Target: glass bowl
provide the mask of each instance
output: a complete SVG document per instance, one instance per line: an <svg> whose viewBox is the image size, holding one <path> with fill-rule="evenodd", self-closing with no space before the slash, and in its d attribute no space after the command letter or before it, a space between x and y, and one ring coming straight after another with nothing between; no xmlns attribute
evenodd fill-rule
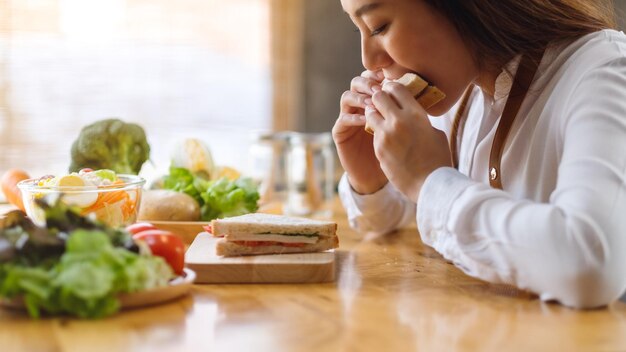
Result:
<svg viewBox="0 0 626 352"><path fill-rule="evenodd" d="M27 215L35 222L39 224L45 223L44 211L36 204L35 200L51 195L60 196L62 202L79 208L81 214L113 227L121 227L129 225L136 221L142 193L142 188L146 181L141 177L134 175L123 175L116 175L123 183L103 186L84 186L80 187L64 186L43 186L39 184L40 179L30 179L19 182L18 186L21 192Z"/></svg>

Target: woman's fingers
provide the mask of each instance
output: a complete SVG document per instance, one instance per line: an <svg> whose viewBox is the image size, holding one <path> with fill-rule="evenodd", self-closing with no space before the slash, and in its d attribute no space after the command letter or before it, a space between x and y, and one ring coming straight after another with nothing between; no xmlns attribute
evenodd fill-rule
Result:
<svg viewBox="0 0 626 352"><path fill-rule="evenodd" d="M365 111L368 107L375 110L371 95L382 90L380 84L383 78L382 71L363 71L359 77L355 77L351 82L351 88L343 93L340 100L340 114L333 128L333 134L341 134L351 129L350 133L354 133L354 127L364 127L366 120L365 115Z"/></svg>
<svg viewBox="0 0 626 352"><path fill-rule="evenodd" d="M383 85L382 90L390 95L397 104L400 109L404 109L410 106L415 105L415 98L406 87L399 83L393 82L388 82Z"/></svg>
<svg viewBox="0 0 626 352"><path fill-rule="evenodd" d="M363 114L359 114L341 113L337 119L332 129L332 134L336 144L340 144L351 138L353 136L358 133L365 133L363 127L365 124L365 117Z"/></svg>
<svg viewBox="0 0 626 352"><path fill-rule="evenodd" d="M352 91L345 91L342 95L340 102L340 108L342 112L355 113L354 108L364 109L367 105L371 105L372 101L371 96L364 94L359 93Z"/></svg>
<svg viewBox="0 0 626 352"><path fill-rule="evenodd" d="M341 125L348 126L364 126L366 122L366 117L362 114L356 114L342 113L339 117L338 121Z"/></svg>
<svg viewBox="0 0 626 352"><path fill-rule="evenodd" d="M351 113L341 112L334 125L332 131L333 135L339 135L349 130L353 130L355 126L360 128L358 129L362 129L366 122L366 119L363 111L360 111L356 113Z"/></svg>
<svg viewBox="0 0 626 352"><path fill-rule="evenodd" d="M366 70L359 76L352 79L350 87L350 90L344 92L340 101L340 108L343 113L355 113L359 112L358 110L363 109L368 105L372 105L371 95L381 90L380 84L382 80L382 72L380 71L375 72Z"/></svg>
<svg viewBox="0 0 626 352"><path fill-rule="evenodd" d="M365 109L366 122L368 127L375 132L382 129L384 124L395 123L395 117L400 109L398 105L389 93L381 90L381 91L375 93L372 97L372 101L373 105L367 105Z"/></svg>
<svg viewBox="0 0 626 352"><path fill-rule="evenodd" d="M350 86L350 90L361 93L371 95L378 91L382 90L381 89L380 84L382 82L368 77L359 76L352 79Z"/></svg>
<svg viewBox="0 0 626 352"><path fill-rule="evenodd" d="M362 72L360 76L362 77L371 79L378 82L383 82L381 81L385 78L383 73L382 70L374 71L366 70Z"/></svg>
<svg viewBox="0 0 626 352"><path fill-rule="evenodd" d="M373 106L366 108L365 111L367 126L374 130L375 133L379 130L387 134L393 135L393 141L403 141L411 136L417 127L430 124L427 118L427 114L405 87L396 83L390 83L385 85L382 91L375 93L372 97Z"/></svg>
<svg viewBox="0 0 626 352"><path fill-rule="evenodd" d="M394 120L412 120L417 116L426 115L426 111L420 106L408 90L407 88L397 83L387 83L384 86L382 91L377 93L372 96L372 101L376 109L390 122L398 122Z"/></svg>
<svg viewBox="0 0 626 352"><path fill-rule="evenodd" d="M367 106L365 109L365 120L367 125L374 133L378 130L381 130L384 120L383 116L372 106Z"/></svg>

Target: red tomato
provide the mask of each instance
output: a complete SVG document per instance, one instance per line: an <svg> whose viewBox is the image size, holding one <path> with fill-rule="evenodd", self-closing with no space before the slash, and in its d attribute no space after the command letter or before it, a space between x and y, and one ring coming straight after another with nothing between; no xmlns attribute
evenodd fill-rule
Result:
<svg viewBox="0 0 626 352"><path fill-rule="evenodd" d="M155 230L158 228L153 225L149 223L145 222L139 222L130 225L126 227L126 230L133 235L134 235L147 230Z"/></svg>
<svg viewBox="0 0 626 352"><path fill-rule="evenodd" d="M163 257L177 275L181 275L183 273L184 263L185 247L183 241L176 235L171 232L157 229L149 229L133 235L133 239L144 241L149 247L153 254L158 256Z"/></svg>

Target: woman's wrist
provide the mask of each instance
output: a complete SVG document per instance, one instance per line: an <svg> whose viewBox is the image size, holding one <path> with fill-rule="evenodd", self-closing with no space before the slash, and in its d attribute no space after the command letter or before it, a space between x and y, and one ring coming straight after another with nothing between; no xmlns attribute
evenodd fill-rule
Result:
<svg viewBox="0 0 626 352"><path fill-rule="evenodd" d="M350 177L348 173L347 178L352 190L358 194L363 195L371 194L375 193L384 188L388 181L387 179L381 180L369 180L365 182L358 182Z"/></svg>

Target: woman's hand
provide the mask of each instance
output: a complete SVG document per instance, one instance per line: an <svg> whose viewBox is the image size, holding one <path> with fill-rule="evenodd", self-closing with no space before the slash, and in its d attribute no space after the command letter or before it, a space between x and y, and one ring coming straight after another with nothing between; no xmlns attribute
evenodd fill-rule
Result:
<svg viewBox="0 0 626 352"><path fill-rule="evenodd" d="M372 95L376 92L381 90L380 85L384 77L381 72L364 71L361 75L352 79L350 90L343 93L341 99L340 114L333 128L332 133L337 148L340 161L348 176L349 181L353 189L358 193L365 194L373 193L382 188L388 181L380 166L379 162L375 156L372 136L364 131L365 121L365 107L372 104Z"/></svg>
<svg viewBox="0 0 626 352"><path fill-rule="evenodd" d="M448 142L445 134L431 126L426 112L405 87L395 82L390 82L383 85L383 90L375 93L372 97L373 106L367 106L365 112L367 123L375 132L373 145L376 156L384 173L392 184L410 199L416 203L422 185L429 174L439 167L451 165Z"/></svg>

